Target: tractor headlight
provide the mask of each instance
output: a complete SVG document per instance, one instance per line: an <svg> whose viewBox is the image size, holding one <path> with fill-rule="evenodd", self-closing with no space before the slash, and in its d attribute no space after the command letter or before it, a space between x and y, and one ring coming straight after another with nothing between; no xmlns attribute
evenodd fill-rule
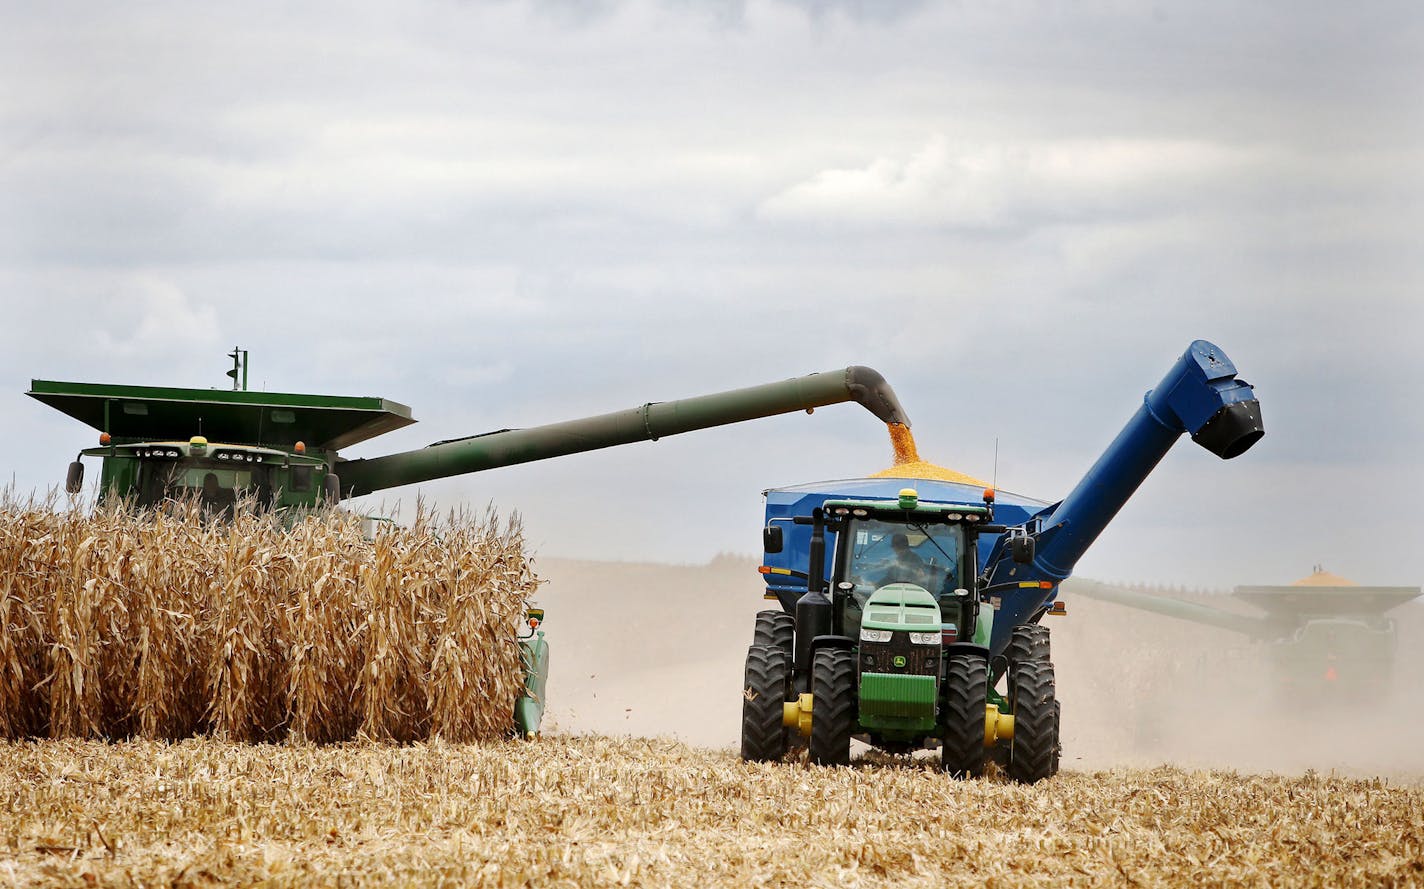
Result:
<svg viewBox="0 0 1424 889"><path fill-rule="evenodd" d="M864 642L887 643L891 641L893 635L893 631L862 628L860 632L860 640Z"/></svg>
<svg viewBox="0 0 1424 889"><path fill-rule="evenodd" d="M941 642L941 636L940 632L909 632L911 644L936 645Z"/></svg>

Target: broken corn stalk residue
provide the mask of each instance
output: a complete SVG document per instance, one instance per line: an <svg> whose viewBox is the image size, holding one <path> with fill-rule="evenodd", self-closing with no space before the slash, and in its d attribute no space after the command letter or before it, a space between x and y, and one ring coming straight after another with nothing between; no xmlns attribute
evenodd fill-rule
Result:
<svg viewBox="0 0 1424 889"><path fill-rule="evenodd" d="M894 453L894 463L892 467L873 474L873 478L896 478L933 480L975 485L987 485L983 480L920 459L912 431L908 426L890 422L888 429Z"/></svg>

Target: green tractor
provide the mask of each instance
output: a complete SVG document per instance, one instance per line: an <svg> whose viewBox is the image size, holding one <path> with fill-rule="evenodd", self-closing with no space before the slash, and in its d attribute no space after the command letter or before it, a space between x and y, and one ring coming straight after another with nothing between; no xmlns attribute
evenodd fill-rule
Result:
<svg viewBox="0 0 1424 889"><path fill-rule="evenodd" d="M1219 347L1200 339L1191 345L1066 498L1053 504L953 481L884 477L838 480L766 491L764 538L766 594L781 606L759 614L746 662L741 753L747 760L772 761L804 741L813 764L848 764L852 737L894 752L938 745L944 770L959 777L981 775L988 759L999 760L1012 778L1029 783L1058 771L1060 710L1044 617L1064 611L1056 599L1058 586L1135 490L1183 434L1224 460L1241 455L1265 434L1257 399Z"/></svg>
<svg viewBox="0 0 1424 889"><path fill-rule="evenodd" d="M775 761L804 742L813 764L848 764L853 737L894 753L939 746L943 769L956 777L982 776L989 758L996 757L1017 780L1034 781L1057 772L1059 708L1055 696L1047 626L1016 626L997 671L1008 678L1005 692L996 691L990 654L995 612L977 594L979 536L1007 530L993 523L993 492L980 504L921 501L915 489L903 489L895 499L829 499L793 525L810 525L809 553L813 567L830 531L838 540L827 583L832 595L809 593L796 597L793 614L780 609L759 612L746 666L741 756L752 761ZM764 566L763 574L805 581L814 590L819 579L793 569ZM769 555L785 552L781 526L770 524L764 541ZM1031 557L1031 546L1019 545L1017 559Z"/></svg>

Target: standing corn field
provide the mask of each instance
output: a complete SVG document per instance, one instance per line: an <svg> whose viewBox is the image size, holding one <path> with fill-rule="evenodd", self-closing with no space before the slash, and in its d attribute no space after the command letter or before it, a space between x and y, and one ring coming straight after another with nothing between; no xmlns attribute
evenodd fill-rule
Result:
<svg viewBox="0 0 1424 889"><path fill-rule="evenodd" d="M436 735L452 740L488 739L508 733L515 699L523 691L523 671L515 631L538 581L526 555L519 520L455 513L440 521L421 511L410 529L388 524L370 541L362 535L359 518L334 511L310 513L286 528L271 514L239 510L230 525L205 521L197 505L133 513L111 504L90 514L7 498L0 503L0 737L176 738L205 733L247 742L292 739L329 742L361 737L412 742Z"/></svg>

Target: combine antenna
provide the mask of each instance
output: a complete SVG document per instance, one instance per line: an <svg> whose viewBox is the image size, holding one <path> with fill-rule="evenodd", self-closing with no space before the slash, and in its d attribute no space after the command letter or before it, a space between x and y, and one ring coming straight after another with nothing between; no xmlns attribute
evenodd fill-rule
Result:
<svg viewBox="0 0 1424 889"><path fill-rule="evenodd" d="M248 351L236 347L228 355L233 361L233 368L225 373L234 380L232 387L235 392L239 389L239 378L241 390L246 391L248 387Z"/></svg>
<svg viewBox="0 0 1424 889"><path fill-rule="evenodd" d="M999 445L999 440L996 436L994 446L993 472L991 478L991 487L997 491L997 464Z"/></svg>

